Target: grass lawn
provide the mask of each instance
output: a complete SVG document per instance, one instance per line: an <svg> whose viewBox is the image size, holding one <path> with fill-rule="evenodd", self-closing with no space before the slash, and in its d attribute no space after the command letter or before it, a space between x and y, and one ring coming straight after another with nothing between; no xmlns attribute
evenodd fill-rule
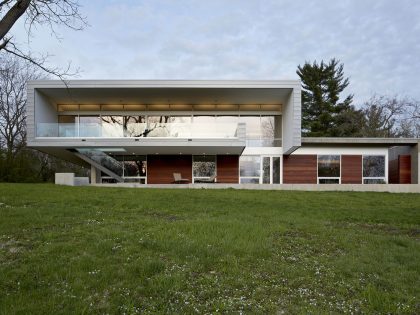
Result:
<svg viewBox="0 0 420 315"><path fill-rule="evenodd" d="M0 184L0 314L123 314L256 313L377 313L420 314L420 194L264 191L210 190L175 190L78 187L63 187L46 184Z"/></svg>

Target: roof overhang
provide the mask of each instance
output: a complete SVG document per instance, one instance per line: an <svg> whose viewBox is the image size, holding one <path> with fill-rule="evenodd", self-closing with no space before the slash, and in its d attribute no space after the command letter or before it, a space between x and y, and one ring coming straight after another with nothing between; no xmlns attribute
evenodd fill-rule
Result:
<svg viewBox="0 0 420 315"><path fill-rule="evenodd" d="M252 105L257 104L276 105L286 103L297 82L292 80L284 81L242 81L226 80L220 81L198 80L191 81L185 80L80 80L71 81L45 80L29 81L28 85L45 95L55 104L99 104L110 105L123 104L127 105L146 104L156 105L165 104L179 105L190 104L225 104Z"/></svg>

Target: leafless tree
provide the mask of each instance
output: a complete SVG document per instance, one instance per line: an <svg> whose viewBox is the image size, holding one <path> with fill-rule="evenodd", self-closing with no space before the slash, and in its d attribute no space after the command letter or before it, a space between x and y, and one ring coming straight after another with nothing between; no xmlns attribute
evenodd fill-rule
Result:
<svg viewBox="0 0 420 315"><path fill-rule="evenodd" d="M11 54L17 57L25 60L35 65L47 73L57 76L62 79L73 74L70 69L70 64L64 69L56 67L50 67L45 64L49 55L34 56L31 52L23 52L11 34L11 29L20 18L25 19L25 24L29 38L32 34L32 30L39 26L47 26L56 37L58 36L55 30L57 26L64 26L74 30L82 30L86 24L85 18L81 15L80 6L76 0L0 0L0 52Z"/></svg>
<svg viewBox="0 0 420 315"><path fill-rule="evenodd" d="M364 119L362 135L366 137L416 137L420 136L420 109L419 102L405 97L393 96L382 96L374 95L363 105L362 110Z"/></svg>
<svg viewBox="0 0 420 315"><path fill-rule="evenodd" d="M0 61L0 149L6 153L7 160L12 159L17 152L24 147L26 135L25 121L26 117L26 81L40 78L41 74L35 66L27 61L23 61L13 56L9 56Z"/></svg>

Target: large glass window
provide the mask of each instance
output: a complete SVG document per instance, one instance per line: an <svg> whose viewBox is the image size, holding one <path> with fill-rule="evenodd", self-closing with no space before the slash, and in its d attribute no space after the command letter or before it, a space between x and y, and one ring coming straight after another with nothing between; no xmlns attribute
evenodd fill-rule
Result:
<svg viewBox="0 0 420 315"><path fill-rule="evenodd" d="M218 133L222 131L217 128L215 128L216 119L214 115L201 115L199 116L194 116L193 118L193 122L191 132L191 136L196 138L205 137L216 137Z"/></svg>
<svg viewBox="0 0 420 315"><path fill-rule="evenodd" d="M208 180L214 178L216 175L216 156L213 156L201 155L199 156L193 156L193 174L194 182L197 182L201 180Z"/></svg>
<svg viewBox="0 0 420 315"><path fill-rule="evenodd" d="M170 116L148 116L148 120L147 122L148 126L147 129L146 136L153 137L166 137L169 135L169 131L166 125L169 121Z"/></svg>
<svg viewBox="0 0 420 315"><path fill-rule="evenodd" d="M102 137L123 137L124 135L123 122L124 124L123 117L124 116L101 116L102 126Z"/></svg>
<svg viewBox="0 0 420 315"><path fill-rule="evenodd" d="M270 157L263 157L262 160L262 168L263 172L262 181L264 184L269 184L270 182Z"/></svg>
<svg viewBox="0 0 420 315"><path fill-rule="evenodd" d="M240 183L259 183L260 181L261 167L261 157L259 156L241 156L240 159Z"/></svg>
<svg viewBox="0 0 420 315"><path fill-rule="evenodd" d="M369 184L386 183L385 170L385 155L364 155L363 158L363 184Z"/></svg>
<svg viewBox="0 0 420 315"><path fill-rule="evenodd" d="M148 116L148 129L145 135L152 137L189 137L191 132L191 125L190 127L191 120L191 116Z"/></svg>
<svg viewBox="0 0 420 315"><path fill-rule="evenodd" d="M79 136L82 137L100 137L101 135L101 120L99 116L100 115L90 115L88 116L79 116Z"/></svg>
<svg viewBox="0 0 420 315"><path fill-rule="evenodd" d="M246 124L246 128L247 146L254 147L270 146L274 146L281 145L281 119L275 117L282 117L280 116L264 116L256 115L252 116L251 115L247 116L240 116L238 121ZM276 126L276 122L278 122L278 126Z"/></svg>
<svg viewBox="0 0 420 315"><path fill-rule="evenodd" d="M147 156L143 155L116 155L112 157L118 161L120 161L121 165L123 166L122 171L122 176L125 182L131 182L146 183L147 175Z"/></svg>
<svg viewBox="0 0 420 315"><path fill-rule="evenodd" d="M77 136L78 128L77 121L78 123L78 116L74 115L59 115L58 118L58 125L59 137L75 137Z"/></svg>
<svg viewBox="0 0 420 315"><path fill-rule="evenodd" d="M318 155L318 184L340 183L340 155Z"/></svg>
<svg viewBox="0 0 420 315"><path fill-rule="evenodd" d="M281 161L280 157L272 157L272 183L275 184L280 184L280 165Z"/></svg>
<svg viewBox="0 0 420 315"><path fill-rule="evenodd" d="M246 133L247 139L252 140L260 140L261 136L262 136L261 123L261 118L258 114L258 116L240 116L239 118L239 122L241 123L245 123L246 125Z"/></svg>
<svg viewBox="0 0 420 315"><path fill-rule="evenodd" d="M124 116L124 133L125 137L144 137L147 126L146 120L146 116Z"/></svg>

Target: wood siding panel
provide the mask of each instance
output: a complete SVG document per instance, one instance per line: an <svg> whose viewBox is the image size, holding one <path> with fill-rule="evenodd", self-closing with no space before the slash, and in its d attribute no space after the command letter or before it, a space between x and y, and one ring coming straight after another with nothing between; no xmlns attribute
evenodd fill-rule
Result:
<svg viewBox="0 0 420 315"><path fill-rule="evenodd" d="M317 155L290 155L283 157L283 183L288 184L317 184Z"/></svg>
<svg viewBox="0 0 420 315"><path fill-rule="evenodd" d="M389 183L394 184L411 184L411 156L409 155L400 155L399 154L398 159L391 160L389 163L388 174L389 172Z"/></svg>
<svg viewBox="0 0 420 315"><path fill-rule="evenodd" d="M171 184L174 180L173 173L181 173L182 178L188 179L191 184L192 180L192 155L148 155L147 164L147 182L150 184Z"/></svg>
<svg viewBox="0 0 420 315"><path fill-rule="evenodd" d="M341 184L362 184L362 155L341 155Z"/></svg>
<svg viewBox="0 0 420 315"><path fill-rule="evenodd" d="M239 183L239 156L235 155L217 155L217 183Z"/></svg>
<svg viewBox="0 0 420 315"><path fill-rule="evenodd" d="M399 182L399 166L398 159L394 159L389 161L388 173L389 183L392 184L398 184Z"/></svg>
<svg viewBox="0 0 420 315"><path fill-rule="evenodd" d="M400 155L398 160L399 172L399 183L402 184L411 184L411 156L409 155Z"/></svg>

